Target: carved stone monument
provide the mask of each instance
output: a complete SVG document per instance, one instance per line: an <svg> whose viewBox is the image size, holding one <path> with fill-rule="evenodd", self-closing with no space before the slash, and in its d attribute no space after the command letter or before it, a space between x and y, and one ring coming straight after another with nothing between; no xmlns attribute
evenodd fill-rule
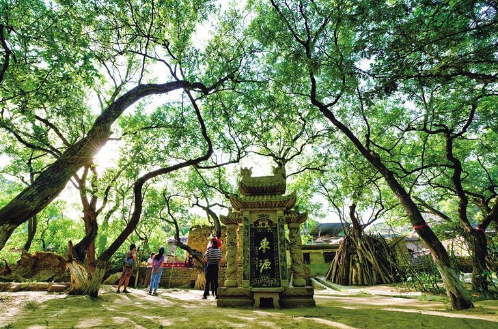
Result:
<svg viewBox="0 0 498 329"><path fill-rule="evenodd" d="M227 265L225 287L219 288L217 306L224 307L245 306L249 305L258 308L265 300L276 308L298 306L315 306L312 287L306 285L303 266L303 256L301 248L301 239L299 231L300 224L306 220L307 214L294 209L296 198L295 192L285 195L286 187L285 168L274 168L274 176L252 177L252 170L243 168L240 173L242 177L239 183L240 196L234 194L230 195L230 201L233 208L227 216L220 216L221 221L227 227L226 256ZM291 281L287 259L287 250L290 254L292 279ZM289 230L289 247L286 243L285 230L286 224ZM240 270L237 261L238 253L242 262ZM243 236L239 238L239 230ZM240 276L238 270L242 271Z"/></svg>

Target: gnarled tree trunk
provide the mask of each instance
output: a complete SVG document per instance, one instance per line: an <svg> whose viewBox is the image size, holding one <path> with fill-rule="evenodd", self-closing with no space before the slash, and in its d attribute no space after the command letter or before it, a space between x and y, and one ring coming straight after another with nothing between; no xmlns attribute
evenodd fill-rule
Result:
<svg viewBox="0 0 498 329"><path fill-rule="evenodd" d="M203 263L202 263L197 260L195 260L195 265L196 269L198 272L194 287L195 289L204 290L206 282L204 267Z"/></svg>
<svg viewBox="0 0 498 329"><path fill-rule="evenodd" d="M465 309L472 308L473 305L468 294L459 277L457 272L450 266L449 266L444 262L435 262L436 265L440 273L444 283L447 295L448 295L453 309ZM461 292L465 292L464 296Z"/></svg>
<svg viewBox="0 0 498 329"><path fill-rule="evenodd" d="M457 272L452 266L449 256L446 250L432 230L426 225L420 225L420 227L416 228L418 234L426 243L430 250L434 261L441 275L445 287L446 293L449 299L453 309L466 309L474 307L469 294L462 282Z"/></svg>
<svg viewBox="0 0 498 329"><path fill-rule="evenodd" d="M85 212L85 216L84 220L85 224L85 231L87 235L93 235L93 239L91 239L86 247L86 263L90 271L94 271L96 264L95 243L95 239L97 235L98 231L98 226L96 214L95 212Z"/></svg>
<svg viewBox="0 0 498 329"><path fill-rule="evenodd" d="M36 233L37 227L37 216L35 215L28 220L28 237L23 249L26 250L28 253L31 246L33 240Z"/></svg>
<svg viewBox="0 0 498 329"><path fill-rule="evenodd" d="M473 229L468 239L471 243L472 253L472 262L473 266L472 275L472 291L485 294L488 292L489 280L489 275L485 275L488 270L486 262L487 252L487 242L486 237L484 231Z"/></svg>

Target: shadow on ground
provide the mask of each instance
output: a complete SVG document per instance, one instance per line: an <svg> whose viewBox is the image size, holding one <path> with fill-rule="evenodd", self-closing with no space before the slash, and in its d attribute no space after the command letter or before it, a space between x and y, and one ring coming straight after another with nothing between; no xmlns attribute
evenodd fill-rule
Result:
<svg viewBox="0 0 498 329"><path fill-rule="evenodd" d="M158 297L147 295L145 291L135 290L130 294L115 294L112 287L103 287L98 300L83 296L69 296L39 292L7 293L0 294L0 303L3 313L0 317L0 328L167 328L187 328L191 329L204 328L339 328L343 329L358 328L380 329L385 328L436 328L453 329L466 328L493 329L498 328L498 301L486 301L476 302L476 309L456 312L447 310L447 306L441 302L404 298L363 294L351 295L338 294L331 290L321 290L316 292L317 307L279 310L273 309L254 310L250 309L217 308L215 299L201 300L201 291L187 290L161 290Z"/></svg>

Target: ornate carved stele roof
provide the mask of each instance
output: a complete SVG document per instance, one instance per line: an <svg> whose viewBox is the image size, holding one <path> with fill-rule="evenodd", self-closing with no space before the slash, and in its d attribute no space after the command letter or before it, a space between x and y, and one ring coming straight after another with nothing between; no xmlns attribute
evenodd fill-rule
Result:
<svg viewBox="0 0 498 329"><path fill-rule="evenodd" d="M232 207L238 210L252 208L266 208L264 209L273 208L278 208L291 209L295 205L296 201L296 193L292 192L291 194L287 195L263 195L249 196L239 197L238 195L232 194L229 197Z"/></svg>
<svg viewBox="0 0 498 329"><path fill-rule="evenodd" d="M296 223L300 224L305 222L307 218L307 212L301 213L297 210L289 210L284 212L284 219L286 224L292 223Z"/></svg>
<svg viewBox="0 0 498 329"><path fill-rule="evenodd" d="M235 224L241 224L242 222L242 214L239 212L233 212L230 210L227 216L221 215L220 216L220 220L224 225Z"/></svg>
<svg viewBox="0 0 498 329"><path fill-rule="evenodd" d="M242 178L239 183L239 192L244 196L271 195L281 195L285 193L286 189L285 168L281 167L273 168L273 176L252 177L252 170L249 168L241 168L241 174Z"/></svg>

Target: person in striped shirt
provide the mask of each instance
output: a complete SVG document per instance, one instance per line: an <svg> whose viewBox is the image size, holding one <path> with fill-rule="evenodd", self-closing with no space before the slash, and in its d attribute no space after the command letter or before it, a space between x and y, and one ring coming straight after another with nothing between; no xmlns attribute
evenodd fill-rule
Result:
<svg viewBox="0 0 498 329"><path fill-rule="evenodd" d="M214 238L211 241L211 247L207 249L206 253L204 254L203 259L205 263L205 273L206 281L203 299L206 299L209 294L209 287L211 286L216 296L216 300L218 297L217 293L218 283L218 267L220 260L222 256L221 251L219 247L218 239Z"/></svg>

